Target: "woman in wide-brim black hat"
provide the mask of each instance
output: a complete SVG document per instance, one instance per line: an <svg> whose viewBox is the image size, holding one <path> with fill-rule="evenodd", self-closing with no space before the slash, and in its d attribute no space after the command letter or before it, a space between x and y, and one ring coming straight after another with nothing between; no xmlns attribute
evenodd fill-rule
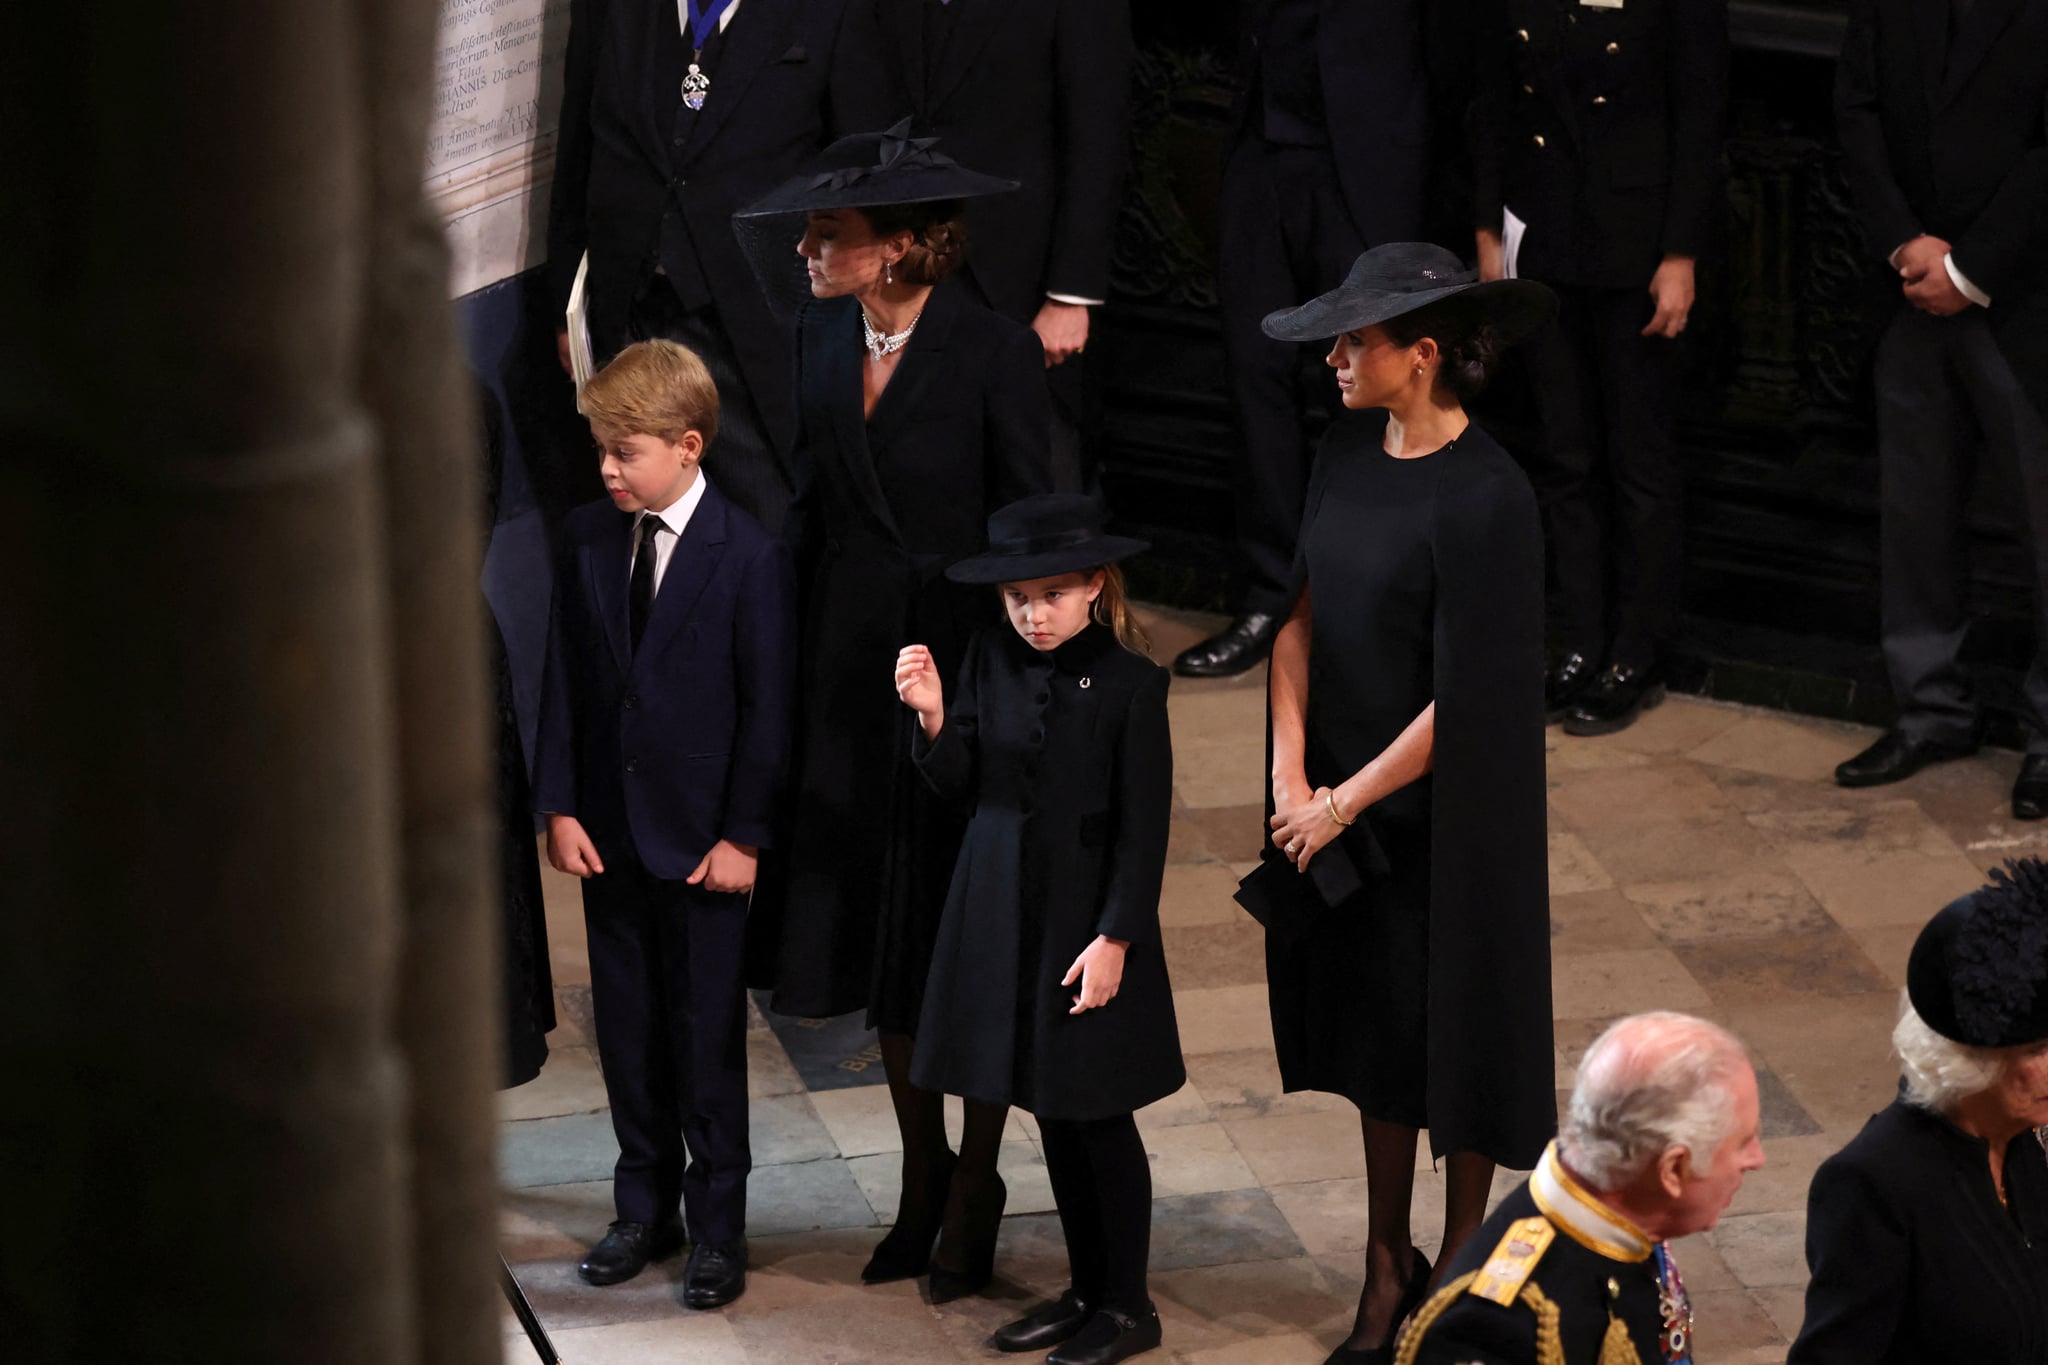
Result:
<svg viewBox="0 0 2048 1365"><path fill-rule="evenodd" d="M909 1061L941 910L965 820L938 800L911 767L911 722L887 680L896 652L907 639L929 644L943 669L957 668L971 630L996 616L991 594L947 580L945 566L984 549L987 516L999 506L1050 489L1050 407L1037 336L942 282L964 257L961 200L1014 187L961 167L903 126L836 142L811 166L735 220L769 286L779 263L801 263L808 286L797 314L797 417L789 539L797 559L802 631L795 779L787 845L765 865L751 925L755 985L773 986L772 1009L813 1018L863 1010L877 1032L902 1142L902 1193L894 1226L863 1271L870 1283L932 1272L935 1300L974 1291L985 1284L1005 1194L995 1166L1006 1115L1003 1107L969 1103L958 1159L948 1145L941 1096L910 1084Z"/></svg>
<svg viewBox="0 0 2048 1365"><path fill-rule="evenodd" d="M1339 289L1265 319L1265 332L1282 340L1332 340L1328 358L1345 408L1316 455L1298 543L1300 594L1273 647L1270 673L1272 844L1265 856L1309 870L1327 911L1268 928L1268 976L1277 1051L1285 1089L1333 1091L1360 1107L1370 1196L1366 1279L1353 1331L1332 1362L1388 1361L1395 1328L1423 1295L1432 1268L1409 1241L1416 1144L1423 1129L1447 1168L1442 1264L1483 1219L1494 1166L1531 1167L1555 1128L1549 974L1542 684L1543 547L1533 492L1519 467L1463 409L1492 372L1503 347L1540 324L1554 304L1547 289L1515 280L1483 285L1446 250L1404 242L1365 252Z"/></svg>

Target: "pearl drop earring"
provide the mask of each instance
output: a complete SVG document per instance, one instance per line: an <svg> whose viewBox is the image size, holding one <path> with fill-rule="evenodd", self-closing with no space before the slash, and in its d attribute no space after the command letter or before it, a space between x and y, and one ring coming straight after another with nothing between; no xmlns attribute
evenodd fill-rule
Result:
<svg viewBox="0 0 2048 1365"><path fill-rule="evenodd" d="M893 284L893 263L885 260L885 284Z"/></svg>

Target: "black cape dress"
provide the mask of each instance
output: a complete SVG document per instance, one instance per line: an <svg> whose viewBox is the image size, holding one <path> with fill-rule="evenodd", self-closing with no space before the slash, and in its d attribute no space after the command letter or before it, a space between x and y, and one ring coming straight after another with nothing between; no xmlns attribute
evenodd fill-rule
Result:
<svg viewBox="0 0 2048 1365"><path fill-rule="evenodd" d="M786 849L766 860L749 923L751 984L774 987L771 1008L791 1016L824 1017L866 1008L869 1025L889 1034L914 1032L941 908L964 826L915 774L909 754L914 717L895 695L892 669L902 646L922 642L950 678L975 627L1003 619L995 589L949 582L944 567L983 550L990 512L1023 496L1051 491L1050 410L1037 334L975 303L950 281L932 292L891 381L865 420L862 411L863 323L853 298L806 304L797 327L798 492L787 530L796 553L803 620L798 737L790 832Z"/></svg>
<svg viewBox="0 0 2048 1365"><path fill-rule="evenodd" d="M1130 1113L1181 1088L1185 1075L1157 917L1173 796L1166 670L1123 648L1108 629L1092 624L1053 651L1038 652L1006 625L979 632L971 643L937 741L916 737L917 762L934 789L973 811L946 900L911 1071L918 1086L996 1104L1015 1104L1043 1118L1080 1121ZM1078 986L1060 985L1075 959L1100 934L1129 942L1119 993L1105 1007L1069 1014Z"/></svg>
<svg viewBox="0 0 2048 1365"><path fill-rule="evenodd" d="M1313 470L1298 546L1312 608L1306 755L1307 779L1314 786L1342 783L1380 753L1433 701L1436 705L1432 773L1367 809L1341 838L1367 885L1298 935L1267 934L1268 979L1276 1047L1285 1089L1340 1093L1373 1118L1429 1130L1434 1153L1474 1151L1515 1170L1532 1168L1555 1129L1542 686L1543 550L1535 500L1526 478L1503 448L1474 423L1450 445L1420 458L1396 459L1383 451L1384 412L1342 418L1326 435Z"/></svg>

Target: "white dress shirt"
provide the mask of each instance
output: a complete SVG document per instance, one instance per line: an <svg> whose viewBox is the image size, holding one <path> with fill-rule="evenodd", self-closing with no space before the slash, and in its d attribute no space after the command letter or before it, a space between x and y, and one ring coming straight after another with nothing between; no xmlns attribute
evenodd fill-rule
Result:
<svg viewBox="0 0 2048 1365"><path fill-rule="evenodd" d="M637 560L644 519L650 517L658 518L663 528L654 534L654 588L657 596L677 544L703 497L707 484L706 477L700 469L689 489L671 505L659 512L645 511L636 514L632 528L631 553L629 559L628 580L630 584L632 563Z"/></svg>

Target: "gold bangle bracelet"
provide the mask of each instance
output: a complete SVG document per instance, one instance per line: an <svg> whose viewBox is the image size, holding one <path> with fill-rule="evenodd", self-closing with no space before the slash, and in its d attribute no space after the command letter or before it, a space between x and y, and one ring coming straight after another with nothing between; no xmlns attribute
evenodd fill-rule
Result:
<svg viewBox="0 0 2048 1365"><path fill-rule="evenodd" d="M1351 826L1355 821L1346 819L1339 814L1334 799L1334 789L1326 789L1326 803L1331 818L1341 826Z"/></svg>

